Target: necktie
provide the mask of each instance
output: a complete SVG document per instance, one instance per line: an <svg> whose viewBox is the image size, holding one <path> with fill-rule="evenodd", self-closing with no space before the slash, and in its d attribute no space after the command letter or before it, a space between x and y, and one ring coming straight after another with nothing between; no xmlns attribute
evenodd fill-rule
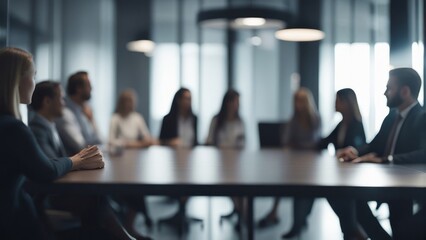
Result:
<svg viewBox="0 0 426 240"><path fill-rule="evenodd" d="M385 148L385 150L383 156L387 156L391 154L392 150L392 146L395 138L397 137L396 135L396 131L399 124L403 118L402 117L399 113L398 115L395 119L389 134Z"/></svg>

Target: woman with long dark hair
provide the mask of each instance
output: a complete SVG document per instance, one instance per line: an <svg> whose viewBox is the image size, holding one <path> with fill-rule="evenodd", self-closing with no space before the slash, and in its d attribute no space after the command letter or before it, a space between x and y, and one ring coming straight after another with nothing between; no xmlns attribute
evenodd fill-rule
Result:
<svg viewBox="0 0 426 240"><path fill-rule="evenodd" d="M225 93L219 113L215 116L213 118L211 122L206 144L215 146L219 148L234 149L242 149L245 145L245 135L244 124L239 114L239 94L237 91L230 89ZM240 208L242 205L242 198L232 197L234 208L231 213L220 217L223 218L231 218L234 214L240 217ZM236 226L238 230L239 224Z"/></svg>
<svg viewBox="0 0 426 240"><path fill-rule="evenodd" d="M242 120L239 114L239 93L236 91L231 89L226 92L223 99L220 111L212 120L210 126L208 137L206 143L208 145L212 145L216 146L220 148L237 148L235 149L243 148L245 144L245 134L244 125Z"/></svg>
<svg viewBox="0 0 426 240"><path fill-rule="evenodd" d="M163 119L161 128L160 137L161 144L170 146L175 147L182 147L189 148L194 146L198 144L197 139L197 116L193 113L191 105L191 92L186 88L180 88L174 96L171 107L170 111Z"/></svg>
<svg viewBox="0 0 426 240"><path fill-rule="evenodd" d="M163 145L179 148L192 148L198 144L197 137L197 116L193 113L191 103L192 103L190 90L186 88L181 88L175 93L170 110L170 111L163 119L160 134L160 143ZM181 197L179 200L179 207L177 212L169 218L160 220L159 223L167 223L177 227L182 226L185 228L188 227L188 223L191 221L202 221L198 219L186 217L186 205L188 197Z"/></svg>
<svg viewBox="0 0 426 240"><path fill-rule="evenodd" d="M339 90L336 94L335 110L342 115L342 119L331 133L327 137L322 139L319 144L319 149L325 149L330 143L334 145L335 149L341 149L349 146L360 147L366 143L366 139L362 119L355 92L349 88ZM345 239L359 239L366 238L365 234L356 219L356 204L354 200L350 199L339 199L329 198L328 200L332 208L338 217L339 217L341 229Z"/></svg>
<svg viewBox="0 0 426 240"><path fill-rule="evenodd" d="M342 115L342 119L336 127L330 134L330 135L320 141L319 148L322 149L326 148L330 143L334 145L335 149L340 149L349 146L353 146L358 147L363 145L366 143L366 139L361 115L358 104L355 92L349 88L339 90L336 94L336 98L335 107L336 111Z"/></svg>

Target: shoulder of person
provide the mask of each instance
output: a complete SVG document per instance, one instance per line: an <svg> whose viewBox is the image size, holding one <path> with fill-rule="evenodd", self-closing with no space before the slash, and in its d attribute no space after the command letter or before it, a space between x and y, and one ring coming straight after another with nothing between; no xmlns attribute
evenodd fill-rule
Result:
<svg viewBox="0 0 426 240"><path fill-rule="evenodd" d="M143 114L138 113L140 112L134 111L129 115L133 118L142 119L144 119L142 115Z"/></svg>
<svg viewBox="0 0 426 240"><path fill-rule="evenodd" d="M64 107L63 110L63 116L60 118L58 119L75 119L76 117L74 113L70 108L66 107Z"/></svg>
<svg viewBox="0 0 426 240"><path fill-rule="evenodd" d="M171 120L172 116L169 112L168 114L167 114L163 117L163 121L167 121Z"/></svg>
<svg viewBox="0 0 426 240"><path fill-rule="evenodd" d="M24 130L27 131L28 129L28 127L20 120L12 116L2 116L0 122L0 128L2 128L7 132L11 132L15 133L16 131L20 131Z"/></svg>
<svg viewBox="0 0 426 240"><path fill-rule="evenodd" d="M48 127L44 124L35 116L31 121L29 121L28 126L28 128L29 126L31 130L43 129L47 129Z"/></svg>

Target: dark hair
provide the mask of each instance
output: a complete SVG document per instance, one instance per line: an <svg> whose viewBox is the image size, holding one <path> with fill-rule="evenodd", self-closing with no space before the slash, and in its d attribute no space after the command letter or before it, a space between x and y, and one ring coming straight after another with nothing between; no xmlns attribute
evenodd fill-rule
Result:
<svg viewBox="0 0 426 240"><path fill-rule="evenodd" d="M224 127L227 117L228 112L227 109L228 104L233 101L238 97L240 96L238 92L232 89L229 89L224 95L220 111L219 112L216 116L216 125L214 135L214 142L216 146L217 144L217 140L220 129ZM240 118L238 111L236 116L238 120Z"/></svg>
<svg viewBox="0 0 426 240"><path fill-rule="evenodd" d="M410 88L411 94L413 98L417 99L421 86L421 79L419 75L414 69L410 68L398 68L394 69L389 72L389 76L393 76L397 78L397 84L401 87L406 86Z"/></svg>
<svg viewBox="0 0 426 240"><path fill-rule="evenodd" d="M350 108L350 112L353 118L354 118L359 121L363 120L362 119L358 104L356 95L354 91L350 88L345 88L338 91L337 91L336 95L339 99L344 101L344 102L348 103L348 107Z"/></svg>
<svg viewBox="0 0 426 240"><path fill-rule="evenodd" d="M68 80L67 85L66 91L68 95L72 95L71 96L76 94L78 89L84 86L85 82L85 78L87 77L88 73L84 71L80 71L71 75Z"/></svg>
<svg viewBox="0 0 426 240"><path fill-rule="evenodd" d="M190 90L186 88L180 88L175 94L172 103L171 108L169 114L171 116L177 120L177 119L179 112L179 101L180 101L182 97L185 92L190 92ZM192 108L191 106L190 111L190 115L193 115Z"/></svg>
<svg viewBox="0 0 426 240"><path fill-rule="evenodd" d="M59 88L60 84L58 82L50 81L43 81L36 84L32 97L32 101L30 105L33 110L37 111L41 109L43 105L43 101L45 97L54 98L56 93L55 89Z"/></svg>

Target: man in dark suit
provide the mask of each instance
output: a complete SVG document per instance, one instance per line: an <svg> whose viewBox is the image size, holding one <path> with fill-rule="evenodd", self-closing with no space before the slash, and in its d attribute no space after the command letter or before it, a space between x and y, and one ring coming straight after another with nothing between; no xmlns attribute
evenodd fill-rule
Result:
<svg viewBox="0 0 426 240"><path fill-rule="evenodd" d="M426 129L425 118L425 114L417 100L421 85L421 80L417 72L410 68L399 68L389 71L389 78L385 94L387 101L387 106L391 108L390 112L383 122L379 132L369 144L358 148L348 147L342 150L338 154L338 158L342 161L349 161L357 163L365 162L382 163L409 163L419 161L412 157L422 157L415 155L420 153L424 147L424 142ZM412 199L399 199L388 202L390 214L390 220L394 239L404 239L402 232L401 221L412 215ZM370 237L382 239L387 238L383 229L378 229L380 226L372 214L366 202L357 204L358 219Z"/></svg>
<svg viewBox="0 0 426 240"><path fill-rule="evenodd" d="M64 104L61 87L59 83L51 81L44 81L37 84L33 93L31 107L36 113L33 119L29 122L29 126L34 134L35 138L45 154L50 158L61 157L66 156L65 149L57 132L54 121L57 118L61 117Z"/></svg>

